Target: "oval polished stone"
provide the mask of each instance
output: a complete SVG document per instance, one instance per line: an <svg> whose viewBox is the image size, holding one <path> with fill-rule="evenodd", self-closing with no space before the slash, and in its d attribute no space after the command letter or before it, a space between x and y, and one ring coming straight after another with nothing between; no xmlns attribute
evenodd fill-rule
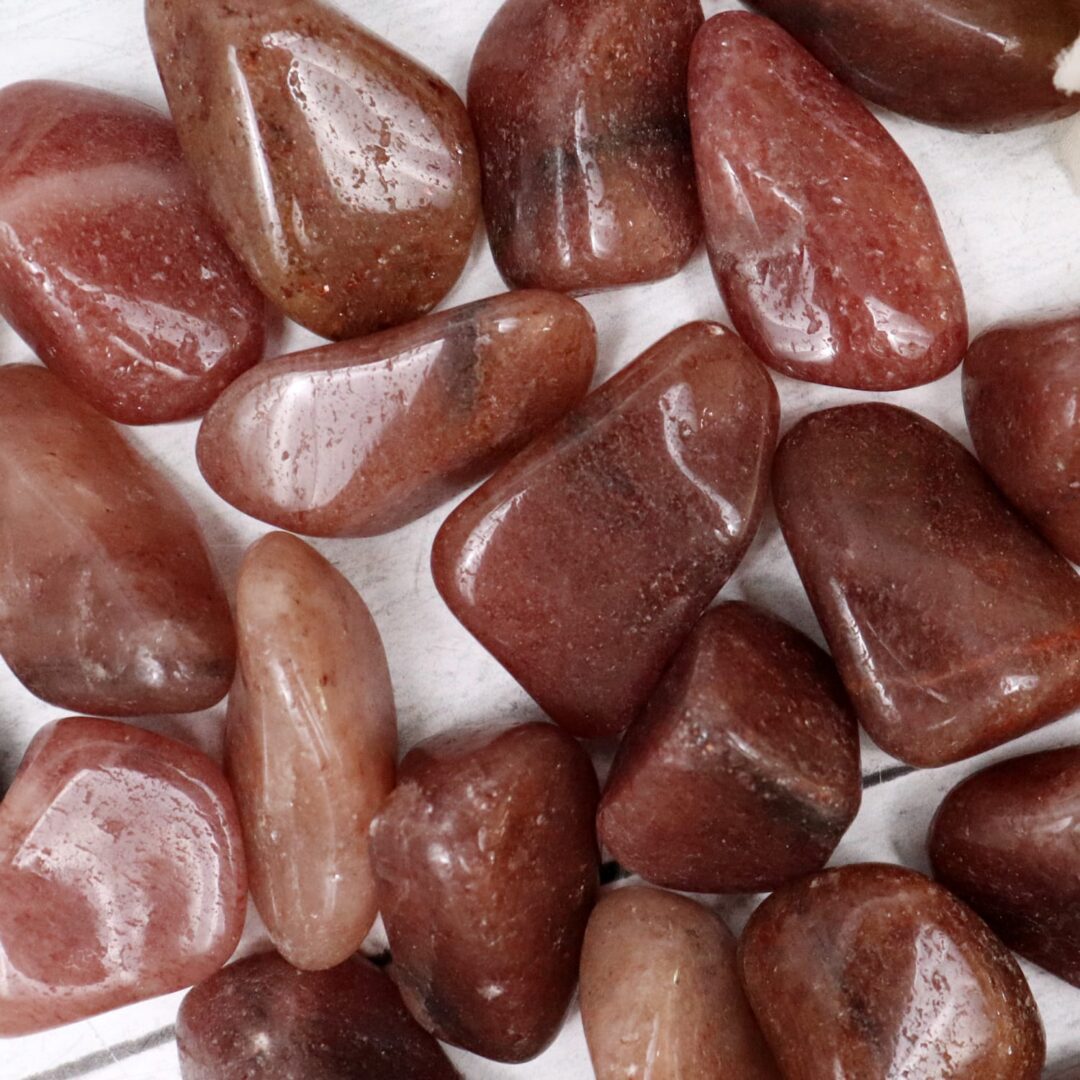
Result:
<svg viewBox="0 0 1080 1080"><path fill-rule="evenodd" d="M453 612L558 723L579 737L606 735L623 730L646 700L680 642L744 556L760 520L780 409L775 389L761 364L735 335L716 324L694 323L672 332L593 393L578 408L499 471L451 515L436 538L432 559L436 585Z"/></svg>
<svg viewBox="0 0 1080 1080"><path fill-rule="evenodd" d="M925 122L979 131L1002 130L1055 118L1076 110L1080 101L1054 88L1054 73L1059 55L1080 36L1080 9L1070 0L750 0L751 4L783 25L828 67L865 98Z"/></svg>
<svg viewBox="0 0 1080 1080"><path fill-rule="evenodd" d="M712 268L736 328L765 363L794 378L857 389L896 390L937 380L959 364L967 344L967 313L960 282L928 192L910 160L863 104L774 22L745 12L726 12L711 18L695 39L690 68L690 113L699 186Z"/></svg>
<svg viewBox="0 0 1080 1080"><path fill-rule="evenodd" d="M1080 704L1080 580L1069 566L1010 508L971 455L943 430L911 411L879 403L866 403L817 412L799 422L779 445L773 476L775 503L784 535L862 725L882 748L912 765L936 766L966 758L1058 718Z"/></svg>
<svg viewBox="0 0 1080 1080"><path fill-rule="evenodd" d="M964 362L964 402L969 428L978 458L1004 493L1065 557L1080 563L1080 317L1074 317L1001 326L982 334L973 344Z"/></svg>
<svg viewBox="0 0 1080 1080"><path fill-rule="evenodd" d="M362 956L354 956L334 968L318 972L300 972L275 953L266 953L231 964L192 990L181 1003L176 1030L182 1080L412 1080L454 1080L459 1076L438 1044L407 1012L392 981Z"/></svg>
<svg viewBox="0 0 1080 1080"><path fill-rule="evenodd" d="M896 866L861 864L826 871L788 885L770 896L751 917L738 946L744 988L783 1074L789 1080L834 1080L838 1077L882 1080L1038 1080L1045 1056L1043 1026L1024 976L1012 956L972 912L942 888L916 872Z"/></svg>
<svg viewBox="0 0 1080 1080"><path fill-rule="evenodd" d="M222 967L239 942L246 910L246 886L239 826L231 793L218 767L206 755L181 743L115 721L75 718L52 722L35 736L0 808L0 1036L30 1034L191 985Z"/></svg>
<svg viewBox="0 0 1080 1080"><path fill-rule="evenodd" d="M211 707L226 694L234 673L235 641L229 606L192 513L174 487L122 437L117 429L44 368L26 365L0 366L0 652L18 679L34 694L52 704L75 711L120 716L191 712Z"/></svg>
<svg viewBox="0 0 1080 1080"><path fill-rule="evenodd" d="M504 278L513 285L582 292L668 277L682 268L697 247L701 231L686 105L686 74L692 38L703 20L700 0L507 0L495 15L476 48L469 79L468 103L480 150L485 214L493 256Z"/></svg>
<svg viewBox="0 0 1080 1080"><path fill-rule="evenodd" d="M606 894L596 906L588 924L582 953L580 999L583 1022L596 1080L624 1080L629 1077L668 1080L732 1077L741 1080L781 1080L738 979L735 937L715 914L689 899L649 888L627 887Z"/></svg>
<svg viewBox="0 0 1080 1080"><path fill-rule="evenodd" d="M226 731L226 765L241 813L253 898L277 950L298 969L325 969L342 962L360 947L378 914L368 854L368 830L373 817L393 787L397 746L396 718L389 672L379 632L364 602L344 577L311 547L286 533L273 533L253 544L242 561L237 586L238 679L230 695Z"/></svg>
<svg viewBox="0 0 1080 1080"><path fill-rule="evenodd" d="M266 305L208 217L182 158L172 125L162 115L135 100L62 82L22 82L0 90L0 313L50 368L102 412L119 423L146 424L183 419L203 412L230 381L261 358L266 334Z"/></svg>
<svg viewBox="0 0 1080 1080"><path fill-rule="evenodd" d="M404 327L280 358L238 381L207 416L199 435L198 458L204 476L222 497L249 514L283 528L319 536L368 536L390 531L412 521L479 480L578 402L588 390L596 358L596 333L585 309L559 294L538 292L510 293L423 318Z"/></svg>
<svg viewBox="0 0 1080 1080"><path fill-rule="evenodd" d="M230 244L263 290L288 316L323 337L349 338L404 322L432 308L453 286L466 263L479 214L479 165L465 105L444 81L319 0L146 0L150 40L183 149Z"/></svg>
<svg viewBox="0 0 1080 1080"><path fill-rule="evenodd" d="M612 766L598 814L599 839L623 867L653 882L684 891L715 893L760 892L824 866L858 810L861 799L859 738L854 714L829 656L788 624L746 603L724 603L706 613L674 658L643 714L631 724Z"/></svg>
<svg viewBox="0 0 1080 1080"><path fill-rule="evenodd" d="M421 742L401 762L398 785L372 826L372 862L377 877L379 906L393 954L392 973L412 1014L439 1038L496 1061L521 1062L539 1054L559 1030L576 985L581 943L598 884L598 856L594 826L598 788L591 761L571 737L545 722L514 727L449 733Z"/></svg>

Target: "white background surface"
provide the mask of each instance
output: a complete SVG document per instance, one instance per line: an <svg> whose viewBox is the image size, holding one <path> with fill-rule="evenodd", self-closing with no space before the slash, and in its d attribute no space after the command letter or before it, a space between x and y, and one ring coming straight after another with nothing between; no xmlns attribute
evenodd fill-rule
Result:
<svg viewBox="0 0 1080 1080"><path fill-rule="evenodd" d="M1061 123L1001 136L966 136L885 115L887 125L914 160L935 199L967 292L973 334L1004 318L1080 306L1080 200L1055 154ZM315 542L349 576L367 601L382 631L395 683L403 752L425 736L459 722L535 715L535 708L515 683L454 620L435 593L427 566L431 541L447 507L395 534L374 540ZM142 0L0 0L0 84L31 78L61 78L124 93L165 107L142 24ZM100 1080L166 1080L179 1075L173 1043L163 1034L147 1052L114 1060L107 1049L170 1026L182 995L173 995L0 1047L0 1080L76 1075L64 1063L98 1054ZM950 768L914 774L867 790L861 814L835 855L836 863L878 858L926 869L923 837L933 811L948 787L991 760L1080 740L1079 715L991 753ZM586 298L600 334L599 378L605 378L674 326L696 318L727 319L700 250L688 269L672 281ZM338 0L345 12L435 69L463 94L471 51L501 0ZM132 431L132 437L179 485L195 506L230 587L242 550L267 529L228 507L201 482L194 460L195 423ZM746 560L723 594L760 602L821 639L771 512ZM592 1076L576 1009L553 1047L533 1063L515 1067L496 1065L452 1050L466 1078L519 1077L523 1080ZM1025 963L1046 1024L1052 1064L1080 1062L1080 991ZM35 701L0 664L0 780L6 786L34 730L60 712ZM957 373L930 387L887 396L891 401L916 408L966 441ZM784 430L808 410L874 396L801 384L776 376L784 407ZM223 709L191 717L147 719L145 725L218 752ZM482 237L478 238L469 267L445 307L503 290ZM0 323L0 363L26 361L30 352ZM717 904L737 931L754 903L752 897ZM864 774L896 764L864 739ZM293 351L316 340L292 326L281 351ZM705 0L706 15L738 5L730 0ZM255 919L245 938L248 951L261 936Z"/></svg>

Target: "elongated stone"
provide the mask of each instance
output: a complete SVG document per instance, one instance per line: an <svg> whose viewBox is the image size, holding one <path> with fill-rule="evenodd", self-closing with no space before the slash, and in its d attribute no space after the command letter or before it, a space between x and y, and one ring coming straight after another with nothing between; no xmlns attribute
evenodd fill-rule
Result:
<svg viewBox="0 0 1080 1080"><path fill-rule="evenodd" d="M232 796L218 767L202 753L176 741L114 721L74 718L48 724L34 739L0 808L0 1036L26 1035L188 986L221 968L238 943L246 909L246 886L240 833Z"/></svg>
<svg viewBox="0 0 1080 1080"><path fill-rule="evenodd" d="M582 292L662 278L678 272L696 248L701 232L686 106L686 74L692 38L703 20L700 0L506 0L487 28L474 55L468 90L469 111L476 129L483 170L484 209L493 255L505 279L513 285Z"/></svg>
<svg viewBox="0 0 1080 1080"><path fill-rule="evenodd" d="M606 894L595 907L587 928L582 955L580 997L582 1018L596 1080L624 1080L628 1077L647 1077L651 1080L687 1080L691 1077L737 1077L741 1080L781 1080L738 979L735 938L719 918L692 900L649 888L627 887Z"/></svg>
<svg viewBox="0 0 1080 1080"><path fill-rule="evenodd" d="M944 1080L1037 1080L1046 1054L1042 1024L1028 986L1015 960L978 917L941 887L914 871L894 866L863 864L832 869L797 881L772 894L752 916L740 941L739 958L744 988L784 1076L804 1080L926 1078Z"/></svg>
<svg viewBox="0 0 1080 1080"><path fill-rule="evenodd" d="M234 671L235 641L229 606L192 513L174 487L126 442L117 429L44 368L26 365L0 366L0 653L26 688L50 703L74 711L121 716L198 711L216 703L226 694Z"/></svg>
<svg viewBox="0 0 1080 1080"><path fill-rule="evenodd" d="M334 968L318 972L300 972L275 953L266 953L233 963L192 990L182 1002L177 1019L177 1039L182 1080L375 1080L454 1080L459 1076L437 1043L407 1012L392 981L362 956L354 956Z"/></svg>
<svg viewBox="0 0 1080 1080"><path fill-rule="evenodd" d="M695 40L690 69L690 114L698 179L711 264L735 326L764 362L793 378L859 389L895 390L936 380L960 364L967 342L967 315L961 285L928 192L910 160L863 104L781 28L764 18L744 12L725 12L710 19Z"/></svg>
<svg viewBox="0 0 1080 1080"><path fill-rule="evenodd" d="M884 750L916 766L935 766L969 757L1057 718L1080 704L1080 578L1006 503L972 456L942 429L912 412L878 402L826 410L802 419L780 444L773 475L775 502L785 538L863 726Z"/></svg>
<svg viewBox="0 0 1080 1080"><path fill-rule="evenodd" d="M1080 317L1074 317L1000 326L981 335L973 344L964 362L964 401L969 429L979 460L1008 497L1065 557L1080 563Z"/></svg>
<svg viewBox="0 0 1080 1080"><path fill-rule="evenodd" d="M859 742L854 715L831 659L798 631L768 613L744 603L726 603L706 613L677 654L644 712L629 728L611 770L598 813L599 838L621 865L652 882L685 891L719 893L764 891L824 865L860 807L861 793Z"/></svg>
<svg viewBox="0 0 1080 1080"><path fill-rule="evenodd" d="M432 560L436 585L453 612L559 724L580 737L612 734L623 729L647 699L679 643L742 559L760 520L779 414L776 391L763 367L735 335L716 324L694 323L675 330L597 390L578 408L496 474L451 515L436 538Z"/></svg>
<svg viewBox="0 0 1080 1080"><path fill-rule="evenodd" d="M479 480L579 401L587 391L596 360L596 334L585 308L558 294L519 291L429 316L394 330L285 357L254 371L231 388L205 420L198 439L198 462L207 481L229 502L255 517L301 533L329 536L365 536L389 531L410 522Z"/></svg>
<svg viewBox="0 0 1080 1080"><path fill-rule="evenodd" d="M368 853L368 830L373 817L393 787L397 744L392 686L379 632L364 603L346 579L312 548L289 534L273 533L254 544L244 558L237 583L238 678L230 696L226 732L226 764L241 814L254 901L278 951L298 969L326 969L342 962L360 947L378 914Z"/></svg>
<svg viewBox="0 0 1080 1080"><path fill-rule="evenodd" d="M520 1062L536 1056L558 1032L576 985L581 942L597 889L598 861L594 822L598 790L591 762L574 740L550 724L532 723L514 727L449 733L424 741L407 755L400 768L399 784L372 826L372 862L378 882L378 900L393 956L392 973L413 1016L440 1038L497 1061Z"/></svg>
<svg viewBox="0 0 1080 1080"><path fill-rule="evenodd" d="M319 0L146 0L147 26L158 67L184 151L230 244L267 296L293 319L326 338L349 338L404 322L432 308L452 287L466 263L479 213L479 165L465 105L444 81Z"/></svg>

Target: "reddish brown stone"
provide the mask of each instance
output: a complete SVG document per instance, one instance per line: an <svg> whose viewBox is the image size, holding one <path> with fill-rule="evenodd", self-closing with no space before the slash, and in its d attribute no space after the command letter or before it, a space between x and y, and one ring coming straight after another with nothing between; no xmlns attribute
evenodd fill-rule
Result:
<svg viewBox="0 0 1080 1080"><path fill-rule="evenodd" d="M745 12L725 12L708 21L695 40L690 66L690 113L706 237L715 275L735 326L765 363L794 378L860 389L895 390L933 381L958 366L967 344L967 313L959 280L926 187L901 149L861 102L774 22Z"/></svg>
<svg viewBox="0 0 1080 1080"><path fill-rule="evenodd" d="M378 883L378 898L394 961L391 971L411 1012L438 1037L495 1060L519 1062L537 1055L558 1032L576 985L581 942L597 888L598 857L594 826L598 784L590 761L574 740L550 724L532 723L516 727L451 733L430 739L411 750L401 765L398 785L372 826L372 860Z"/></svg>
<svg viewBox="0 0 1080 1080"><path fill-rule="evenodd" d="M583 404L501 470L451 515L434 542L433 567L437 586L454 613L559 724L580 736L610 735L624 728L647 699L673 652L745 554L759 522L778 419L777 393L763 367L735 335L715 324L694 323L674 331L588 397Z"/></svg>
<svg viewBox="0 0 1080 1080"><path fill-rule="evenodd" d="M769 897L752 916L740 942L739 956L744 988L787 1080L834 1080L839 1077L882 1080L1038 1080L1045 1055L1043 1027L1025 978L1011 955L974 914L942 888L913 871L893 866L862 864L826 871L786 886Z"/></svg>
<svg viewBox="0 0 1080 1080"><path fill-rule="evenodd" d="M489 24L476 50L469 79L468 102L481 153L485 218L494 258L505 279L513 285L582 292L662 278L678 272L695 250L701 233L686 105L686 74L691 41L703 18L699 0L507 0Z"/></svg>
<svg viewBox="0 0 1080 1080"><path fill-rule="evenodd" d="M855 718L830 658L807 638L775 617L744 603L726 603L706 613L677 654L643 714L630 726L610 772L598 816L600 840L623 866L652 882L685 891L716 893L764 891L825 865L862 801L859 744Z"/></svg>
<svg viewBox="0 0 1080 1080"><path fill-rule="evenodd" d="M176 489L127 443L116 428L42 367L23 365L0 366L0 653L26 688L48 702L75 711L121 716L197 711L213 705L226 694L234 671L235 643L229 607L193 515Z"/></svg>
<svg viewBox="0 0 1080 1080"><path fill-rule="evenodd" d="M943 430L912 412L878 402L826 410L802 419L780 444L773 476L775 500L784 535L862 724L883 749L912 764L931 767L966 758L1057 718L1080 704L1080 578L1006 503L972 456Z"/></svg>
<svg viewBox="0 0 1080 1080"><path fill-rule="evenodd" d="M233 378L261 358L265 337L265 304L205 212L182 159L171 123L138 101L62 82L22 82L0 90L0 313L52 370L111 419L134 425L176 420L202 413Z"/></svg>
<svg viewBox="0 0 1080 1080"><path fill-rule="evenodd" d="M245 512L283 528L322 536L367 536L392 530L413 520L479 480L575 404L588 390L596 358L595 330L585 309L555 293L517 292L434 314L402 328L281 358L241 379L208 415L199 436L198 457L203 474L219 494Z"/></svg>

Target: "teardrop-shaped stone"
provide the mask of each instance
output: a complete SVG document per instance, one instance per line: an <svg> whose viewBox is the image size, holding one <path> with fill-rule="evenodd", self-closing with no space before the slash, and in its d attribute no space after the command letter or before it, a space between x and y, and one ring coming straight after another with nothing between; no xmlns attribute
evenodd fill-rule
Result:
<svg viewBox="0 0 1080 1080"><path fill-rule="evenodd" d="M238 381L207 416L199 435L198 458L204 476L220 495L243 511L283 528L320 536L366 536L386 532L410 522L479 480L578 402L588 390L596 358L595 331L586 309L559 294L527 291L507 294L428 316L400 328L283 357Z"/></svg>
<svg viewBox="0 0 1080 1080"><path fill-rule="evenodd" d="M179 742L114 721L72 717L52 723L36 735L0 807L0 1036L25 1035L185 987L209 976L224 964L239 942L246 909L246 887L240 831L232 796L219 768L204 754Z"/></svg>
<svg viewBox="0 0 1080 1080"><path fill-rule="evenodd" d="M1043 1028L1031 992L1016 961L977 916L945 890L915 871L895 866L861 863L806 877L775 892L753 914L739 943L739 960L746 993L784 1076L796 1080L900 1080L1038 1080L1045 1056Z"/></svg>
<svg viewBox="0 0 1080 1080"><path fill-rule="evenodd" d="M1080 577L1007 504L969 452L943 430L913 412L879 402L824 410L800 420L779 446L773 476L775 503L784 535L862 725L884 750L917 766L936 766L966 758L1062 716L1080 704Z"/></svg>
<svg viewBox="0 0 1080 1080"><path fill-rule="evenodd" d="M686 74L692 38L704 18L698 0L509 0L494 15L476 49L469 78L468 103L482 157L484 209L493 256L504 278L513 285L583 292L666 277L679 271L696 248L701 232L686 106Z"/></svg>
<svg viewBox="0 0 1080 1080"><path fill-rule="evenodd" d="M194 515L174 487L122 437L117 429L44 368L26 365L0 366L0 653L20 681L39 698L72 711L122 716L199 711L222 700L233 677L235 640L228 603L208 555Z"/></svg>
<svg viewBox="0 0 1080 1080"><path fill-rule="evenodd" d="M936 380L960 364L967 342L967 313L960 282L928 192L910 160L863 103L774 22L745 12L725 12L708 21L695 39L690 68L690 114L699 187L712 268L736 328L765 363L796 379L860 389L896 390Z"/></svg>
<svg viewBox="0 0 1080 1080"><path fill-rule="evenodd" d="M781 1080L740 983L733 935L716 915L690 899L650 888L628 886L606 894L596 906L588 923L582 954L580 998L582 1018L596 1080L621 1080L637 1077L659 1080L726 1078L741 1080Z"/></svg>
<svg viewBox="0 0 1080 1080"><path fill-rule="evenodd" d="M594 824L598 788L591 761L573 739L552 725L536 722L509 728L474 729L437 736L416 746L401 763L399 783L372 826L372 861L378 881L378 900L394 960L391 971L411 1012L437 1037L494 1060L518 1062L533 1058L555 1037L576 986L581 943L598 884L598 857Z"/></svg>
<svg viewBox="0 0 1080 1080"><path fill-rule="evenodd" d="M436 538L432 562L437 587L454 613L558 723L580 737L612 734L623 729L647 699L677 647L744 555L760 521L779 413L776 391L766 371L736 335L716 324L694 323L672 332L593 393L578 408L499 471L451 515Z"/></svg>
<svg viewBox="0 0 1080 1080"><path fill-rule="evenodd" d="M243 824L253 898L275 946L290 963L301 969L325 969L342 962L360 947L378 912L368 854L368 830L373 817L393 787L397 742L392 686L379 632L365 604L347 580L313 548L286 533L273 533L251 546L242 563L237 584L238 679L230 695L226 734L226 763Z"/></svg>
<svg viewBox="0 0 1080 1080"><path fill-rule="evenodd" d="M642 715L631 725L619 749L602 798L598 819L600 840L623 867L655 883L685 891L715 893L760 892L824 866L858 810L861 799L859 737L853 712L830 657L795 629L766 612L743 603L724 603L705 614L675 657Z"/></svg>
<svg viewBox="0 0 1080 1080"><path fill-rule="evenodd" d="M184 152L230 244L267 296L293 319L325 338L348 338L404 322L432 308L452 287L466 263L479 213L479 165L465 105L443 80L319 0L146 0L149 37Z"/></svg>

